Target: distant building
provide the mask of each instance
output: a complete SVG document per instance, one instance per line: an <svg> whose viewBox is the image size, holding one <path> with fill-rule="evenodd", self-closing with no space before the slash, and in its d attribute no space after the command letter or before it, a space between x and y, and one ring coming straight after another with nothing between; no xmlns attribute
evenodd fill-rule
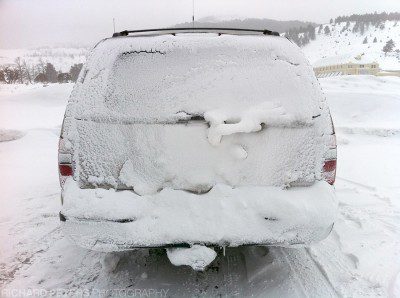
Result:
<svg viewBox="0 0 400 298"><path fill-rule="evenodd" d="M400 77L400 70L384 70L386 71L381 71L376 75L379 76L396 76Z"/></svg>
<svg viewBox="0 0 400 298"><path fill-rule="evenodd" d="M363 54L355 57L340 56L325 58L318 61L314 64L314 69L315 73L318 78L333 76L348 75L377 75L380 71L379 64L376 62L366 61Z"/></svg>

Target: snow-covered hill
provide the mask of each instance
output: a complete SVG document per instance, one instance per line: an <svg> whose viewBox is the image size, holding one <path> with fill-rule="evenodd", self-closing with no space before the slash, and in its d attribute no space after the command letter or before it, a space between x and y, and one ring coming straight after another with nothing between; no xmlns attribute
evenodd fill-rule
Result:
<svg viewBox="0 0 400 298"><path fill-rule="evenodd" d="M377 26L372 25L365 27L364 33L359 32L352 32L356 22L350 22L348 28L346 22L342 22L334 24L326 24L322 25L322 31L316 26L316 39L311 42L302 48L303 51L313 65L323 65L326 61L326 65L330 65L329 61L337 60L344 61L362 55L363 61L378 62L383 70L400 70L400 52L395 52L400 49L400 21L386 21ZM386 55L382 50L386 43L390 39L394 40L395 46L394 51ZM330 32L325 35L325 27L328 27ZM366 37L367 42L363 43ZM376 42L373 41L376 37Z"/></svg>

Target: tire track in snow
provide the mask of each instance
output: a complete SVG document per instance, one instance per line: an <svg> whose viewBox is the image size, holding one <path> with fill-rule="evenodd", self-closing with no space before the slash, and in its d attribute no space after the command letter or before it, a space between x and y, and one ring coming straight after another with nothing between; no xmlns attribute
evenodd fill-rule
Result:
<svg viewBox="0 0 400 298"><path fill-rule="evenodd" d="M12 248L15 254L1 263L0 264L0 287L3 287L13 281L20 271L32 265L40 255L45 254L48 250L55 242L63 237L60 230L59 222L53 222L52 212L44 213L38 213L37 211L43 204L47 206L47 200L60 193L54 193L41 196L24 198L20 200L25 203L24 213L20 215L21 220L14 222L11 220L7 223L13 225L6 231L13 241ZM37 231L40 226L41 230ZM54 228L51 224L55 224Z"/></svg>
<svg viewBox="0 0 400 298"><path fill-rule="evenodd" d="M292 273L304 296L304 297L308 297L307 292L296 271L297 270L294 270L292 263L289 258L287 253L282 249L280 251L283 256L285 259Z"/></svg>
<svg viewBox="0 0 400 298"><path fill-rule="evenodd" d="M321 274L321 276L325 279L327 283L331 288L337 295L337 296L342 297L344 296L333 284L327 273L322 264L317 261L313 256L310 250L310 248L305 248L305 252L306 252L310 259L314 264Z"/></svg>
<svg viewBox="0 0 400 298"><path fill-rule="evenodd" d="M390 263L390 256L394 254L395 244L390 244L390 239L395 239L395 221L398 215L397 211L393 209L390 200L382 200L376 188L343 178L344 184L339 186L336 191L339 202L339 214L332 234L323 242L308 249L310 256L320 267L336 289L345 296L360 295L369 295L384 296L388 294L386 282L393 270L387 267ZM379 258L372 258L368 257L374 249ZM387 249L388 257L380 254Z"/></svg>
<svg viewBox="0 0 400 298"><path fill-rule="evenodd" d="M36 250L28 250L18 251L14 257L11 264L4 263L0 264L1 271L2 271L0 279L0 287L4 287L15 279L19 272L25 268L30 266L40 258L40 255L44 255L49 249L56 240L62 238L60 227L55 227L57 228L53 229L48 233L42 236L39 240L42 247ZM53 236L48 239L43 242L44 239L49 236Z"/></svg>
<svg viewBox="0 0 400 298"><path fill-rule="evenodd" d="M336 297L340 296L337 290L316 264L311 256L307 253L306 248L278 248L281 256L285 259L285 266L289 266L291 274L293 277L295 284L295 289L301 289L301 296L306 297ZM300 292L295 294L299 296ZM289 276L288 280L292 279Z"/></svg>
<svg viewBox="0 0 400 298"><path fill-rule="evenodd" d="M353 180L347 179L348 178L344 178L337 176L336 177L337 179L342 180L344 181L355 185L369 190L374 192L376 191L376 187L360 183Z"/></svg>

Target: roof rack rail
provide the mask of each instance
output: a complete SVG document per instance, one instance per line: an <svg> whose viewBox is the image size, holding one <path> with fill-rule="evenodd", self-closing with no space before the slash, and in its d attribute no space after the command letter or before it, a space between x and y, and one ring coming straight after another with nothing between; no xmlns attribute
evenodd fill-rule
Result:
<svg viewBox="0 0 400 298"><path fill-rule="evenodd" d="M264 35L281 36L278 32L267 30L246 29L240 28L221 28L196 27L192 28L166 28L152 29L130 30L126 30L119 32L114 33L112 37L127 36L130 34L147 33L153 33L162 32L165 34L170 34L174 35L181 32L188 32L215 33L222 34L227 32L232 33L251 33L256 34L256 33Z"/></svg>

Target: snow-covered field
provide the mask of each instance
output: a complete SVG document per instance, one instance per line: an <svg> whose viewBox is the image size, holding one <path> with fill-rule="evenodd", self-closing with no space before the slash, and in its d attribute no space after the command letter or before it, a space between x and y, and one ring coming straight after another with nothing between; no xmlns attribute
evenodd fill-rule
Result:
<svg viewBox="0 0 400 298"><path fill-rule="evenodd" d="M76 247L67 241L60 232L58 216L60 205L57 165L57 152L58 136L67 99L72 88L71 84L40 86L0 85L0 297L50 294L108 296L130 295L155 297L176 296L241 296L280 297L383 296L400 297L400 174L398 170L400 159L400 78L355 76L320 79L321 85L328 98L337 131L338 141L338 174L336 186L340 212L334 230L326 240L309 248L275 248L249 247L226 250L226 257L220 252L206 272L196 272L188 267L176 267L171 264L163 250L144 250L108 255Z"/></svg>

